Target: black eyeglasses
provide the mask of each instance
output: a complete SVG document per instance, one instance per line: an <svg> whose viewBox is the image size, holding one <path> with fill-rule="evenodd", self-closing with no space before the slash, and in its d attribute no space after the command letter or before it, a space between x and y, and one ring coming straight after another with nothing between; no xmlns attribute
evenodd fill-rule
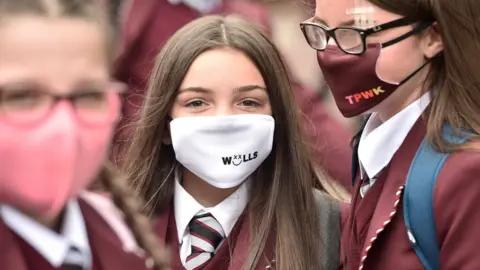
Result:
<svg viewBox="0 0 480 270"><path fill-rule="evenodd" d="M309 45L315 50L322 51L326 49L330 38L333 38L338 46L344 53L358 55L363 54L367 48L366 41L368 36L388 29L415 24L419 21L406 18L401 18L393 21L366 29L345 26L333 28L331 29L323 25L315 23L310 19L300 24L300 27ZM434 22L426 22L424 23L417 24L413 31L411 31L397 38L382 44L382 47L386 47L406 38L419 32L422 31L432 24Z"/></svg>

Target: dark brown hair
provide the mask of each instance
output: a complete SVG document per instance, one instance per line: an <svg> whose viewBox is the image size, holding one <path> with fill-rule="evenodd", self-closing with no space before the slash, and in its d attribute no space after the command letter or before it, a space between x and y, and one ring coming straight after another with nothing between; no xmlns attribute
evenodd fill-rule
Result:
<svg viewBox="0 0 480 270"><path fill-rule="evenodd" d="M270 40L255 26L235 16L205 16L186 25L171 37L158 56L150 79L148 92L134 136L125 161L125 172L144 198L153 213L160 214L171 204L174 191L174 169L177 163L172 145L162 144L162 138L168 137L169 114L176 98L181 83L192 62L205 51L226 47L241 51L250 58L262 75L265 81L275 121L274 143L272 152L253 175L249 206L246 210L249 216L251 229L249 255L244 269L254 269L263 255L267 237L271 231L275 231L276 235L275 255L276 269L287 270L296 270L321 269L320 258L320 238L313 191L313 186L320 185L315 176L315 170L311 164L305 146L298 110L295 104L288 73L280 54Z"/></svg>
<svg viewBox="0 0 480 270"><path fill-rule="evenodd" d="M149 220L140 210L143 206L134 193L128 186L125 180L116 176L113 169L106 164L99 175L99 179L111 194L114 202L124 213L126 222L130 227L139 245L150 255L156 269L163 269L163 267L168 260L167 253L158 245ZM52 16L75 18L88 20L99 24L99 27L105 27L105 36L109 35L107 18L107 14L98 6L95 0L0 0L0 20L18 15L31 15L47 17L54 17ZM110 44L110 37L106 37L107 48Z"/></svg>
<svg viewBox="0 0 480 270"><path fill-rule="evenodd" d="M477 138L480 133L480 62L476 58L480 49L480 5L478 0L408 0L367 0L373 4L387 11L422 21L435 21L438 25L443 42L444 50L440 55L433 59L425 84L424 90L433 90L433 96L432 104L426 114L428 118L427 137L436 148L441 151L450 151L469 148L469 145L455 147L447 142L442 135L442 127L444 123L448 123L457 131L464 129L472 131Z"/></svg>

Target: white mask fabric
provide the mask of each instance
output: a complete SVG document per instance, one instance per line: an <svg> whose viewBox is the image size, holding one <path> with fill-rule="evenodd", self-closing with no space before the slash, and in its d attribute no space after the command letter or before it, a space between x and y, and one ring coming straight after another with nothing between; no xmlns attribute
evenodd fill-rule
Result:
<svg viewBox="0 0 480 270"><path fill-rule="evenodd" d="M242 115L182 117L174 119L170 123L171 138L177 161L193 173L212 186L223 189L235 187L243 183L263 162L272 151L275 123L273 116L260 114L240 114Z"/></svg>

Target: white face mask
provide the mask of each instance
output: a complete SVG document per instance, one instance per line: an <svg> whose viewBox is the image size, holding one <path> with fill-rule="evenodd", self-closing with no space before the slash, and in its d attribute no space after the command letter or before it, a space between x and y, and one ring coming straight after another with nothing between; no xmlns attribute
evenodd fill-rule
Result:
<svg viewBox="0 0 480 270"><path fill-rule="evenodd" d="M273 117L268 115L252 114L244 114L228 116L206 116L177 118L170 122L170 128L172 144L178 161L186 168L212 186L224 189L238 186L250 176L268 156L272 149L275 123Z"/></svg>

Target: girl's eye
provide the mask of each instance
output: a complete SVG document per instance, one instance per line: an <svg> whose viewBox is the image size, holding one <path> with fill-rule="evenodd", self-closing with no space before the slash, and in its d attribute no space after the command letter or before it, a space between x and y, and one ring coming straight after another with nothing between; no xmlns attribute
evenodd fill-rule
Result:
<svg viewBox="0 0 480 270"><path fill-rule="evenodd" d="M242 106L249 107L260 107L261 105L261 104L253 100L245 100L240 103Z"/></svg>
<svg viewBox="0 0 480 270"><path fill-rule="evenodd" d="M89 91L91 92L86 92L78 93L73 96L73 100L76 107L81 108L104 108L108 103L108 92L104 91Z"/></svg>
<svg viewBox="0 0 480 270"><path fill-rule="evenodd" d="M33 109L38 106L43 105L51 101L51 96L42 93L38 91L24 90L18 91L8 91L0 93L0 105L1 105L10 110L18 110Z"/></svg>
<svg viewBox="0 0 480 270"><path fill-rule="evenodd" d="M206 103L200 100L194 100L189 102L185 105L187 106L185 107L198 108L202 106L207 104Z"/></svg>

